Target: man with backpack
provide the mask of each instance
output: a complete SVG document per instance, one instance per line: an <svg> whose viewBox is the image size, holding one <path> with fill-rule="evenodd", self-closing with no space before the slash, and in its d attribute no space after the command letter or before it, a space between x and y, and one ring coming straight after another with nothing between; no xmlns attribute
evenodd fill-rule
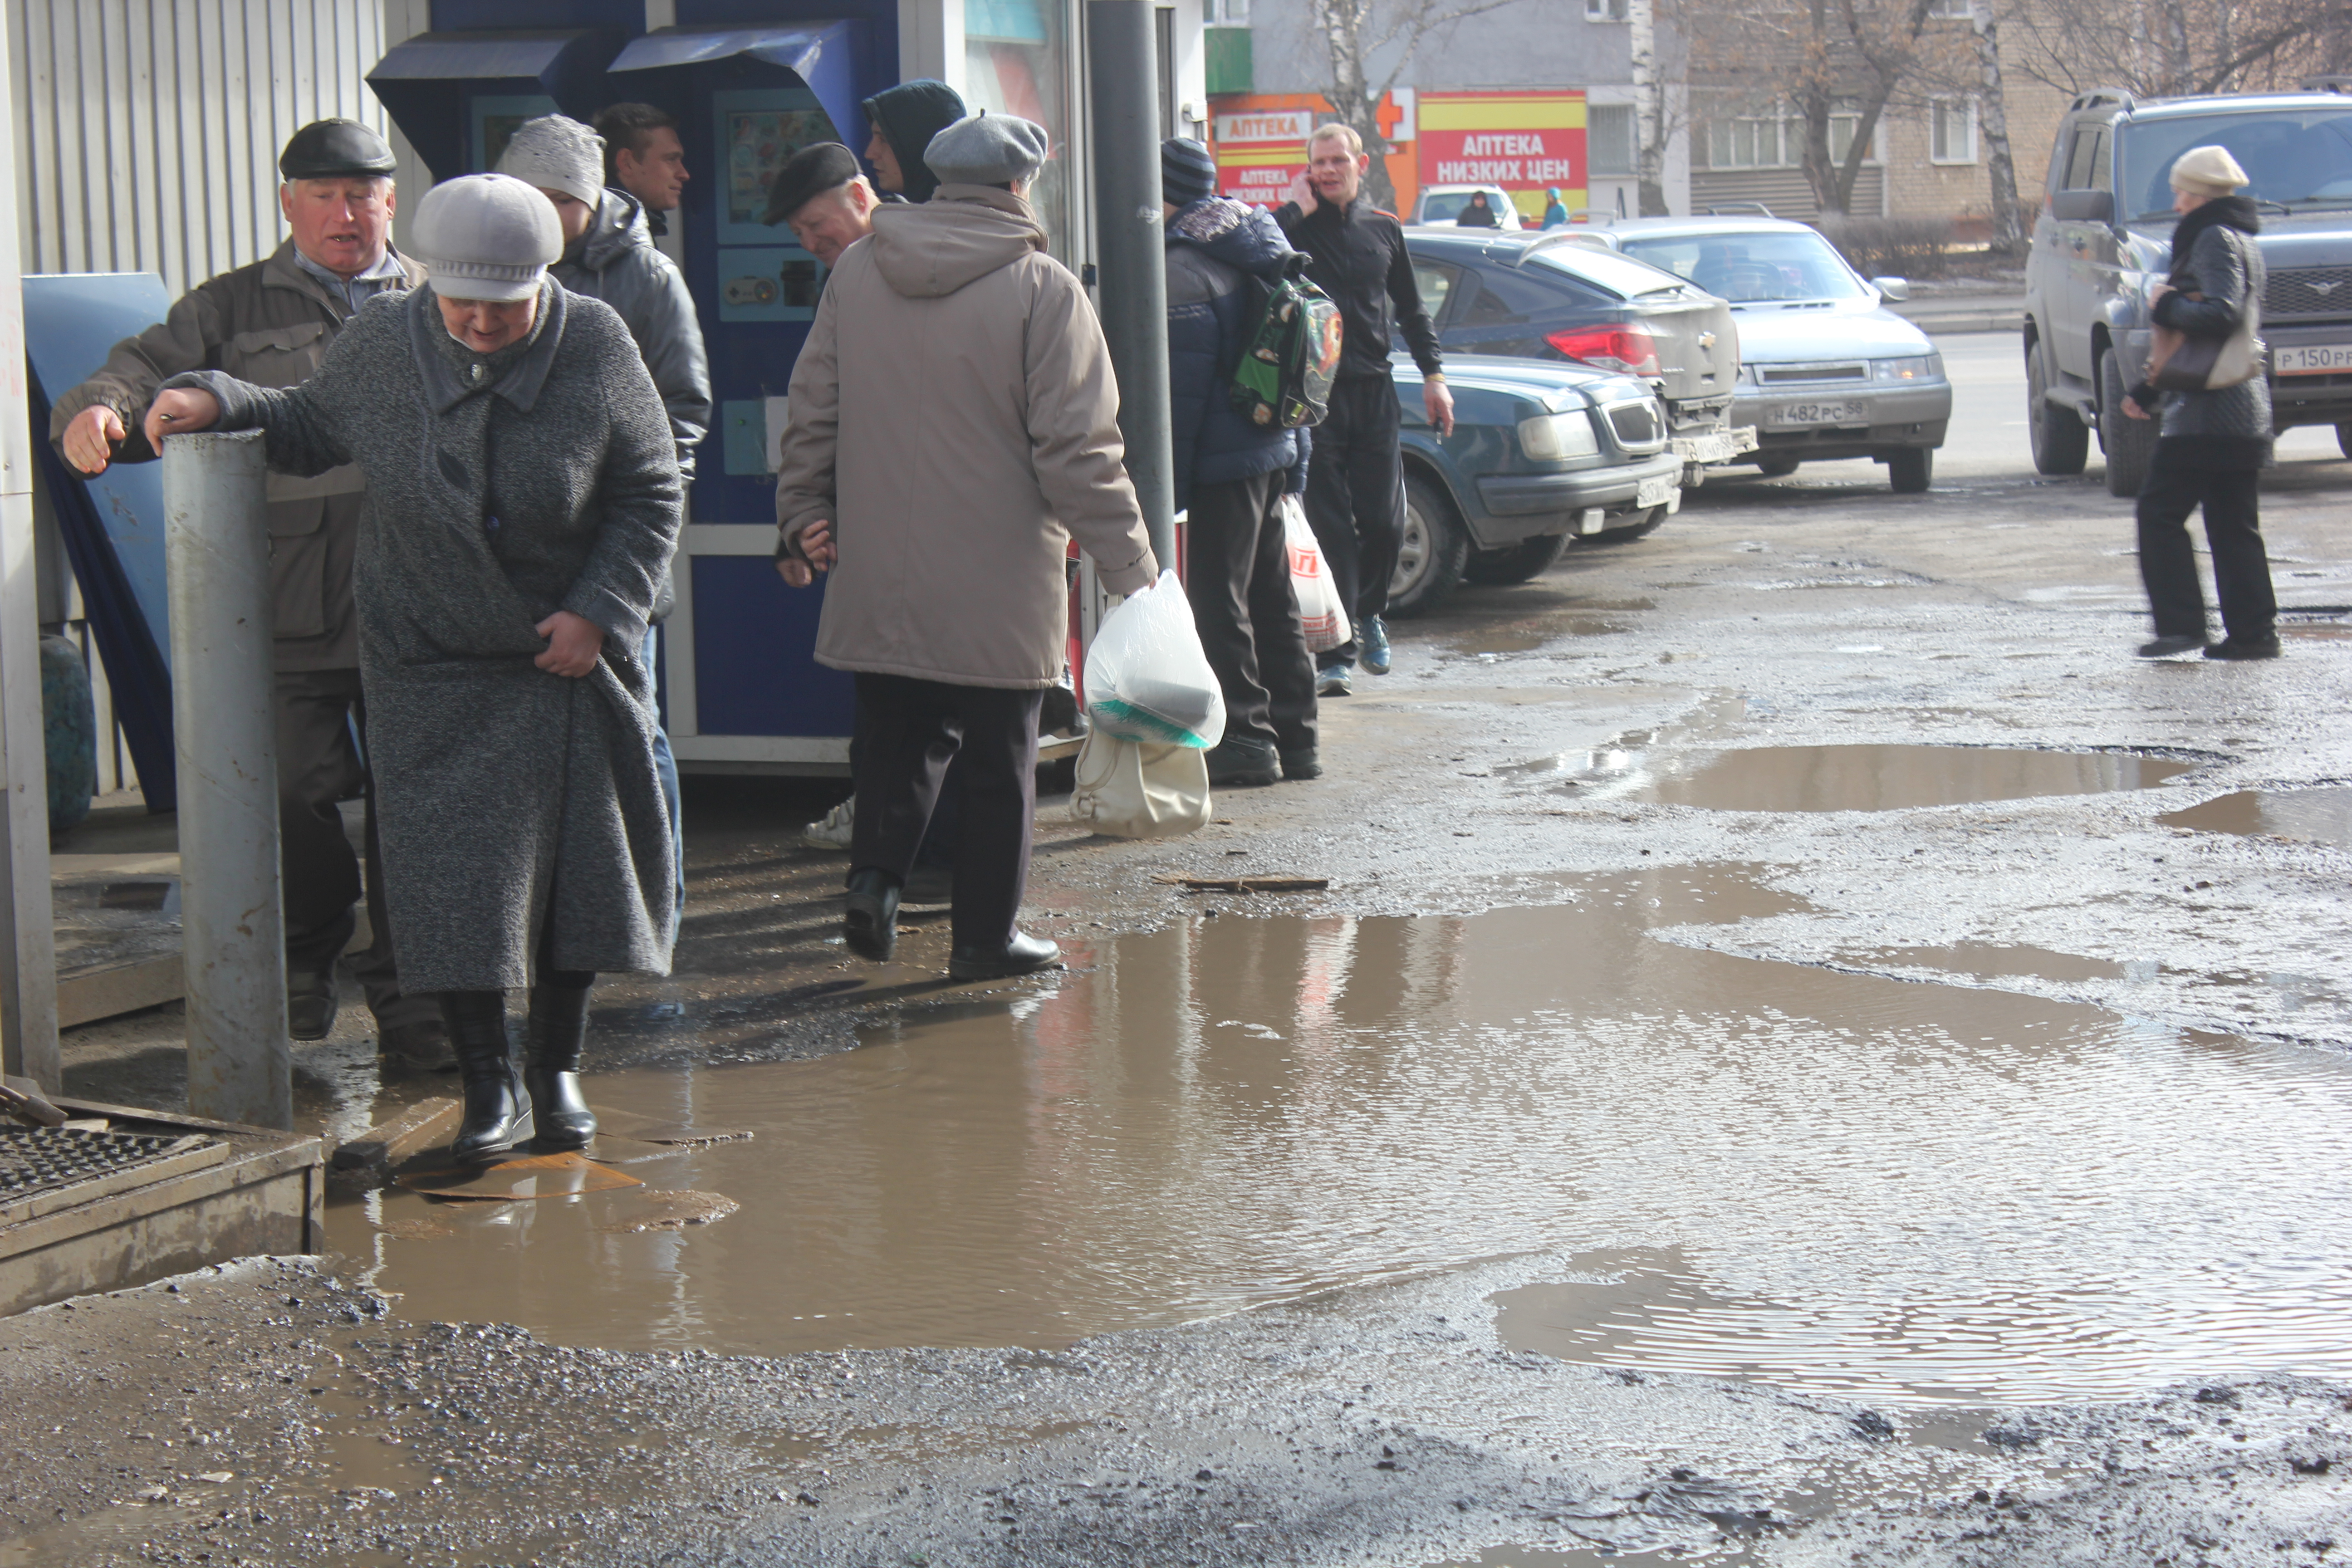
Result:
<svg viewBox="0 0 2352 1568"><path fill-rule="evenodd" d="M1400 409L1390 368L1391 333L1401 333L1423 377L1426 416L1443 437L1452 434L1454 416L1433 325L1422 301L1399 218L1374 207L1360 188L1370 162L1355 130L1335 121L1317 128L1308 140L1308 169L1291 184L1288 201L1273 215L1289 243L1310 257L1306 275L1337 304L1345 322L1344 350L1324 423L1318 431L1306 498L1307 511L1354 629L1353 640L1323 656L1318 694L1344 697L1356 662L1376 676L1391 668L1389 643L1381 618L1401 542L1403 513Z"/></svg>
<svg viewBox="0 0 2352 1568"><path fill-rule="evenodd" d="M1262 785L1318 776L1315 674L1289 571L1282 499L1294 470L1304 486L1307 433L1275 417L1256 423L1236 405L1234 376L1269 298L1303 261L1265 212L1214 195L1216 168L1208 149L1189 138L1171 138L1161 144L1175 502L1188 512L1186 594L1228 710L1224 738L1205 758L1213 786Z"/></svg>

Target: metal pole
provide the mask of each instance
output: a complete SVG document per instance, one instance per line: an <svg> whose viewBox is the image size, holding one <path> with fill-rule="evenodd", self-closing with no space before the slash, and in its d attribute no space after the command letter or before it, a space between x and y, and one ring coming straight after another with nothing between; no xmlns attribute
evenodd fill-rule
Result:
<svg viewBox="0 0 2352 1568"><path fill-rule="evenodd" d="M177 767L190 1110L204 1117L284 1130L292 1124L278 814L263 435L247 432L173 437L164 441L163 481Z"/></svg>
<svg viewBox="0 0 2352 1568"><path fill-rule="evenodd" d="M38 655L38 604L34 549L33 462L26 390L15 160L0 154L0 788L5 788L5 808L0 808L0 1046L6 1072L26 1077L51 1093L61 1089L48 837L46 745ZM16 131L6 28L0 28L0 124Z"/></svg>
<svg viewBox="0 0 2352 1568"><path fill-rule="evenodd" d="M1176 563L1174 518L1155 14L1152 0L1088 0L1087 17L1101 320L1120 393L1119 424L1126 447L1126 466L1137 492L1155 555L1164 569Z"/></svg>

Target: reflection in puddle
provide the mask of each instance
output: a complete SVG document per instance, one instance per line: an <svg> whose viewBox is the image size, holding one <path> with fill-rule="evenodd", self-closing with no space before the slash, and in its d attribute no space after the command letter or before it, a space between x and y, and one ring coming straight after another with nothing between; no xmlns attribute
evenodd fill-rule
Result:
<svg viewBox="0 0 2352 1568"><path fill-rule="evenodd" d="M1964 942L1948 945L1873 949L1839 954L1839 962L1861 967L1916 968L1982 979L2032 978L2064 984L2131 978L2127 964L2024 945Z"/></svg>
<svg viewBox="0 0 2352 1568"><path fill-rule="evenodd" d="M1565 788L1583 798L1643 801L1722 810L1769 812L1883 811L2023 798L2147 789L2193 769L2197 763L2118 752L2075 752L1957 746L1857 744L1654 752L1622 747L1593 752L1580 777Z"/></svg>
<svg viewBox="0 0 2352 1568"><path fill-rule="evenodd" d="M2165 825L2201 831L2245 836L2269 836L2352 847L2352 788L2317 788L2300 790L2236 792L2158 818Z"/></svg>
<svg viewBox="0 0 2352 1568"><path fill-rule="evenodd" d="M2017 1399L2117 1395L2176 1379L2285 1368L2352 1373L2341 1323L2352 1293L2352 1065L2332 1054L2168 1031L2078 1004L1750 960L1649 938L1644 928L1774 914L1792 906L1734 868L1679 868L1575 884L1570 904L1475 916L1199 920L1081 952L1053 992L915 1008L867 1030L866 1047L821 1060L602 1075L591 1097L686 1125L754 1127L759 1136L630 1166L654 1187L723 1194L744 1206L722 1224L677 1231L607 1233L627 1194L494 1206L435 1205L407 1191L373 1198L377 1220L433 1216L454 1234L421 1240L366 1232L351 1208L330 1218L340 1247L372 1247L410 1320L515 1321L562 1342L761 1352L905 1344L1057 1346L1100 1331L1181 1322L1347 1284L1526 1252L1643 1254L1632 1295L1555 1299L1546 1319L1574 1354L1788 1381Z"/></svg>

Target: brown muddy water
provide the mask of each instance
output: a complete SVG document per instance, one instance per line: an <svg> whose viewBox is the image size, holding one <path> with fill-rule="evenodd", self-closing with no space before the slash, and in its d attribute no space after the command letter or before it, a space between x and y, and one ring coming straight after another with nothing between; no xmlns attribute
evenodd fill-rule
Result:
<svg viewBox="0 0 2352 1568"><path fill-rule="evenodd" d="M2168 826L2222 834L2273 837L2352 847L2352 787L2291 790L2260 790L2233 792L2158 819Z"/></svg>
<svg viewBox="0 0 2352 1568"><path fill-rule="evenodd" d="M592 1100L659 1120L757 1137L629 1161L643 1189L479 1205L394 1190L331 1213L331 1237L411 1320L511 1321L561 1343L762 1352L886 1345L1055 1346L1104 1331L1190 1321L1326 1289L1517 1254L1556 1257L1497 1301L1507 1342L1581 1361L1713 1373L1902 1402L2117 1397L2176 1380L2294 1369L2352 1374L2352 1062L2326 1052L2161 1028L2084 1005L1732 956L1652 934L1795 908L1743 868L1717 866L1562 883L1558 905L1457 916L1205 918L1072 952L1074 969L1032 989L907 1010L866 1030L864 1047L821 1060L615 1073L590 1079ZM676 1191L721 1194L742 1207L711 1224L630 1229Z"/></svg>
<svg viewBox="0 0 2352 1568"><path fill-rule="evenodd" d="M2198 763L2122 752L2073 752L2024 749L1898 744L1848 744L1709 750L1604 749L1590 752L1560 791L1580 798L1638 801L1731 811L1809 813L1897 810L2032 797L2084 795L2150 788L2194 769Z"/></svg>

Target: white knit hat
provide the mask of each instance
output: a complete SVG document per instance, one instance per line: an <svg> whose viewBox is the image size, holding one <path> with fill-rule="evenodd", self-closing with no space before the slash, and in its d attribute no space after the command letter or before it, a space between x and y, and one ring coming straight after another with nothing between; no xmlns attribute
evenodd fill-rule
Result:
<svg viewBox="0 0 2352 1568"><path fill-rule="evenodd" d="M604 139L586 124L559 114L533 118L515 129L498 163L497 172L517 177L536 187L562 191L593 207L604 194Z"/></svg>
<svg viewBox="0 0 2352 1568"><path fill-rule="evenodd" d="M2210 197L2231 195L2251 182L2249 176L2227 149L2210 144L2195 148L2179 158L2170 170L2169 182L2175 189Z"/></svg>
<svg viewBox="0 0 2352 1568"><path fill-rule="evenodd" d="M434 291L444 298L496 301L520 300L537 292L547 266L562 255L562 233L552 205L532 185L505 174L462 176L436 185L420 202L413 230L413 247L425 265Z"/></svg>

